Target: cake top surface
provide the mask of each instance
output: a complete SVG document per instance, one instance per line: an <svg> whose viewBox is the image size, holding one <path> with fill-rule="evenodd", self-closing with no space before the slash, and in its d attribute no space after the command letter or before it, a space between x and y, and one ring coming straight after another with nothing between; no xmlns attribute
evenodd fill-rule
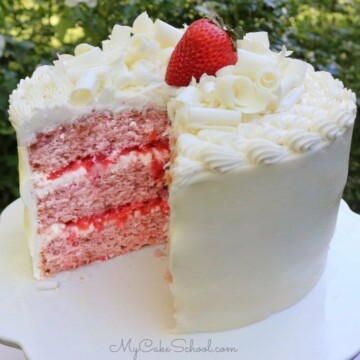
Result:
<svg viewBox="0 0 360 360"><path fill-rule="evenodd" d="M236 170L256 165L268 165L298 154L316 150L326 146L341 136L348 128L352 128L356 113L355 94L344 87L342 82L333 78L329 73L315 70L311 65L303 61L290 58L291 53L284 48L278 53L271 51L267 32L247 33L243 40L238 40L238 60L236 64L222 68L213 76L203 75L199 82L192 81L190 85L179 90L176 97L170 100L168 109L175 131L179 134L177 144L177 156L173 169L174 181L184 184L193 183L217 174Z"/></svg>
<svg viewBox="0 0 360 360"><path fill-rule="evenodd" d="M77 46L73 55L66 54L60 55L53 65L39 66L31 76L21 80L17 88L10 97L10 120L17 130L40 131L48 130L69 118L73 118L94 108L112 109L118 111L127 108L136 108L140 109L145 105L151 103L166 108L166 104L169 97L169 89L164 83L166 67L174 47L182 36L184 30L175 28L160 20L152 21L145 12L135 19L132 27L127 26L115 25L108 39L102 42L102 48L92 46L84 43ZM51 110L51 117L43 116L44 110ZM56 110L60 112L59 117Z"/></svg>
<svg viewBox="0 0 360 360"><path fill-rule="evenodd" d="M344 88L342 82L333 78L328 72L315 72L312 66L303 61L290 58L291 53L284 46L281 52L271 51L267 32L247 33L243 40L238 40L237 63L220 69L214 76L202 75L198 82L194 78L187 87L169 87L164 80L167 66L174 48L182 37L186 29L177 29L160 20L152 21L144 12L135 21L132 27L115 25L109 39L102 42L102 49L86 44L79 44L75 49L74 55L59 55L54 65L38 67L32 77L22 80L10 98L10 119L16 129L20 144L31 144L37 131L50 131L60 124L75 121L82 115L94 109L100 110L121 111L125 109L140 109L149 105L167 108L177 140L176 145L177 156L172 168L174 181L183 184L192 183L214 175L250 166L272 164L290 156L324 147L339 137L349 128L353 126L356 111L355 94Z"/></svg>

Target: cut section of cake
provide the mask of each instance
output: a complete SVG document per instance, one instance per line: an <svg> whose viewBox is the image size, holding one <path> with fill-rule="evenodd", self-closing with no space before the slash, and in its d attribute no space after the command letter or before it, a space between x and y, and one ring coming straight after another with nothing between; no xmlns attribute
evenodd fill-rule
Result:
<svg viewBox="0 0 360 360"><path fill-rule="evenodd" d="M109 39L103 42L102 49L85 44L79 45L75 50L75 55L60 55L54 66L40 66L31 77L23 80L11 98L10 113L12 122L17 130L20 161L20 191L26 207L27 230L34 267L35 277L41 278L99 260L104 260L150 245L166 242L169 215L167 186L164 179L165 167L169 161L169 141L170 125L166 110L168 94L163 80L167 62L172 50L182 32L158 20L154 24L145 13L136 19L132 28L124 26L115 26Z"/></svg>
<svg viewBox="0 0 360 360"><path fill-rule="evenodd" d="M36 199L37 233L44 243L40 252L40 267L42 276L52 274L98 260L104 260L149 245L165 242L167 237L167 220L168 216L167 195L167 188L164 182L164 165L169 162L168 129L168 119L165 111L153 107L143 109L142 113L135 111L93 113L75 120L74 124L65 124L48 133L38 133L35 141L27 150L32 173L33 192Z"/></svg>

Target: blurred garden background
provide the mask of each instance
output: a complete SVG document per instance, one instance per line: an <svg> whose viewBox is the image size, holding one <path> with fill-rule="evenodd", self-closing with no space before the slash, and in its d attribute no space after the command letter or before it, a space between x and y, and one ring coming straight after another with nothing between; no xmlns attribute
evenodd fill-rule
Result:
<svg viewBox="0 0 360 360"><path fill-rule="evenodd" d="M37 65L50 63L57 58L57 53L73 53L74 46L84 41L98 46L107 37L115 23L130 24L139 13L146 11L153 20L159 18L179 27L201 17L211 11L215 11L233 28L240 24L245 32L263 30L269 33L273 49L280 50L282 44L294 52L294 56L306 60L320 70L326 70L341 80L359 96L360 90L360 0L275 0L259 1L255 0L211 1L181 0L174 1L160 0L146 1L126 0L1 0L0 5L0 211L18 196L17 154L15 133L8 120L8 97L21 78L31 75ZM360 213L360 120L358 119L354 132L348 183L345 190L344 197L353 210Z"/></svg>

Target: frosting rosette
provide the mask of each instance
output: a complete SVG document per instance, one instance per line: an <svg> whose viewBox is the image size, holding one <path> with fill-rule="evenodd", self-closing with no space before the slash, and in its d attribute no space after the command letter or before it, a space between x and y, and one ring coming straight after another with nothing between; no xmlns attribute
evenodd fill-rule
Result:
<svg viewBox="0 0 360 360"><path fill-rule="evenodd" d="M316 72L311 65L303 61L289 57L291 53L284 46L280 52L271 51L267 32L247 33L243 40L238 40L238 60L236 64L220 69L215 76L203 75L197 83L194 79L188 87L180 88L168 106L169 114L174 126L174 133L178 140L175 151L182 157L189 158L190 162L181 161L175 164L172 175L175 183L192 183L218 174L251 166L269 165L291 156L310 151L314 151L328 145L353 125L356 111L355 94L345 88L341 82L325 72ZM191 162L195 168L191 173Z"/></svg>

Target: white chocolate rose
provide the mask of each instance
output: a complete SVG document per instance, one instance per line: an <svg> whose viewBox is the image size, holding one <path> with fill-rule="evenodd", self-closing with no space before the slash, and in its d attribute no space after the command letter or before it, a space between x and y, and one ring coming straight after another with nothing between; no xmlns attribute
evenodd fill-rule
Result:
<svg viewBox="0 0 360 360"><path fill-rule="evenodd" d="M266 92L270 91L275 93L278 89L280 85L280 73L278 69L276 68L262 68L256 73L255 80L256 84L259 89L265 92Z"/></svg>
<svg viewBox="0 0 360 360"><path fill-rule="evenodd" d="M227 75L225 76L219 77L216 83L216 98L218 99L222 106L228 109L238 109L244 113L257 113L264 110L268 104L276 98L272 91L257 85L248 78L244 76Z"/></svg>

